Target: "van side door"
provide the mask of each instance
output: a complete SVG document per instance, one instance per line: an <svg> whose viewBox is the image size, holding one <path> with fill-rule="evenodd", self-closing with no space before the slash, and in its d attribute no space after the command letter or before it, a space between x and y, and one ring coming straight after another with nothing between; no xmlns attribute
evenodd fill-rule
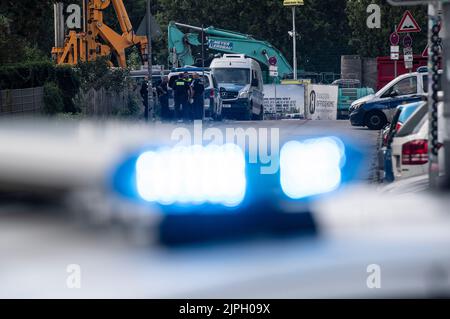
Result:
<svg viewBox="0 0 450 319"><path fill-rule="evenodd" d="M251 72L251 82L252 84L255 80L259 83L258 84L257 86L251 88L252 90L253 103L254 113L255 113L259 114L260 108L261 110L261 105L263 105L263 97L264 99L263 92L263 84L257 71L257 70L252 69Z"/></svg>

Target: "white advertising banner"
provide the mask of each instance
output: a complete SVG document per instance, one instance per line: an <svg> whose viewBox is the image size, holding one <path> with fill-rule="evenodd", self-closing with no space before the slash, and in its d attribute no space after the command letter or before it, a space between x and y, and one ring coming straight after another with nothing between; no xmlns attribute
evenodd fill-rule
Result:
<svg viewBox="0 0 450 319"><path fill-rule="evenodd" d="M264 110L266 115L280 115L283 117L304 117L305 93L305 89L304 85L293 84L281 85L267 84L269 85L264 85Z"/></svg>
<svg viewBox="0 0 450 319"><path fill-rule="evenodd" d="M312 84L307 86L307 105L306 110L308 119L317 120L337 120L338 98L338 86L334 85L316 85Z"/></svg>

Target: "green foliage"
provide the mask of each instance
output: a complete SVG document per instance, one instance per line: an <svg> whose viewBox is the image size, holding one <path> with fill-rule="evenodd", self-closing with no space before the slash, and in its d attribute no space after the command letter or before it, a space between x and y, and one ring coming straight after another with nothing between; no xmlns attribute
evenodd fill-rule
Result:
<svg viewBox="0 0 450 319"><path fill-rule="evenodd" d="M139 52L139 50L135 47L133 47L130 51L130 52L127 58L127 65L129 69L134 70L138 70L140 69L142 64L141 59Z"/></svg>
<svg viewBox="0 0 450 319"><path fill-rule="evenodd" d="M39 86L43 86L45 83L54 79L55 67L51 62L28 62L26 63L2 66L0 68L0 89L14 89L27 88Z"/></svg>
<svg viewBox="0 0 450 319"><path fill-rule="evenodd" d="M54 115L63 111L64 109L63 95L60 89L54 82L49 82L44 85L44 103L43 114Z"/></svg>
<svg viewBox="0 0 450 319"><path fill-rule="evenodd" d="M120 116L130 118L136 118L140 113L140 111L139 100L137 96L130 94L127 99L127 108L119 113Z"/></svg>
<svg viewBox="0 0 450 319"><path fill-rule="evenodd" d="M29 62L21 64L9 65L0 67L0 89L17 89L44 86L46 83L51 82L58 86L62 93L64 109L65 112L70 112L75 113L79 111L75 106L73 102L74 97L78 91L80 86L80 81L77 75L71 67L67 66L56 66L50 62Z"/></svg>
<svg viewBox="0 0 450 319"><path fill-rule="evenodd" d="M394 30L396 24L399 24L405 10L410 10L416 20L422 29L422 32L418 34L411 34L414 40L413 48L416 54L420 54L426 46L427 36L427 6L396 7L389 5L385 0L348 0L346 11L348 15L349 24L352 32L352 36L349 43L360 56L369 57L385 56L389 54L389 36ZM373 3L379 5L381 9L381 29L369 29L365 23L369 14L366 11L368 5Z"/></svg>
<svg viewBox="0 0 450 319"><path fill-rule="evenodd" d="M78 76L81 80L81 88L86 91L92 88L99 90L100 88L111 89L116 92L123 90L126 84L126 77L129 73L128 69L114 68L109 68L109 57L101 57L96 60L91 62L79 62L76 68Z"/></svg>

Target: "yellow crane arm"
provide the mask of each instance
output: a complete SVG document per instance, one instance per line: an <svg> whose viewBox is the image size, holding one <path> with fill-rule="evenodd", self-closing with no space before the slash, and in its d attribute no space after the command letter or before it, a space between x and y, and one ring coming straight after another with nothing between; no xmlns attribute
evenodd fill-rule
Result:
<svg viewBox="0 0 450 319"><path fill-rule="evenodd" d="M85 21L87 21L84 32L79 32L71 31L64 44L64 47L53 47L52 52L58 64L76 64L80 61L91 61L100 56L104 56L113 53L117 56L118 63L120 67L126 67L126 61L125 50L130 47L134 46L138 46L142 55L146 54L148 41L146 36L139 36L135 35L131 22L123 2L123 0L84 0ZM112 2L122 33L118 33L103 22L103 12L111 3Z"/></svg>

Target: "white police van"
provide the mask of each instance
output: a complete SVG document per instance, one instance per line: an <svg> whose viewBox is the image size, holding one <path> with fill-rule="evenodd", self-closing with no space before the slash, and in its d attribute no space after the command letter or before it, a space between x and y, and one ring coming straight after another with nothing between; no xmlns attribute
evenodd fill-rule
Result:
<svg viewBox="0 0 450 319"><path fill-rule="evenodd" d="M237 118L245 120L249 120L254 119L263 121L264 115L263 101L264 103L263 80L261 68L256 60L249 58L242 54L225 54L220 58L215 58L211 63L210 67L220 87L220 94L223 102L222 107L222 117Z"/></svg>

